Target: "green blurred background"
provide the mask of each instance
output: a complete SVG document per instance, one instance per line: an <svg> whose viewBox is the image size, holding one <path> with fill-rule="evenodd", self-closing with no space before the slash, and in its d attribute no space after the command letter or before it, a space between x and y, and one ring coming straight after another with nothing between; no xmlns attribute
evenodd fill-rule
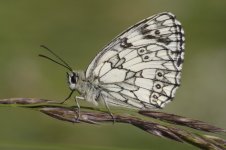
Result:
<svg viewBox="0 0 226 150"><path fill-rule="evenodd" d="M182 23L186 34L186 45L185 62L183 68L182 81L182 85L177 92L175 100L166 107L163 111L202 120L226 129L226 66L226 0L205 1L189 0L120 0L76 0L54 0L9 0L0 2L0 67L1 71L0 76L0 98L19 97L33 97L62 100L66 97L69 92L66 81L65 73L65 69L39 58L37 54L46 52L39 45L44 44L51 48L61 56L76 69L86 69L89 64L96 54L113 38L128 27L145 18L157 13L165 11L172 11ZM0 149L9 150L41 150L54 149L65 150L80 149L84 150L91 149L150 149L154 150L169 149L180 149L187 150L196 148L186 144L182 144L152 136L134 127L123 124L109 124L101 126L79 125L59 121L48 117L37 112L25 109L11 108L6 108L0 107Z"/></svg>

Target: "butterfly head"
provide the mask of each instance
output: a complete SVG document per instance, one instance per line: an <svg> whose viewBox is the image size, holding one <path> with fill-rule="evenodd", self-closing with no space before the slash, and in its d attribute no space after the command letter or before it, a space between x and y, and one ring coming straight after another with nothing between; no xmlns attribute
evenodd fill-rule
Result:
<svg viewBox="0 0 226 150"><path fill-rule="evenodd" d="M74 72L68 72L70 73L67 72L68 81L69 87L71 90L75 90L76 89L76 85L78 80L78 74L77 73L73 71Z"/></svg>

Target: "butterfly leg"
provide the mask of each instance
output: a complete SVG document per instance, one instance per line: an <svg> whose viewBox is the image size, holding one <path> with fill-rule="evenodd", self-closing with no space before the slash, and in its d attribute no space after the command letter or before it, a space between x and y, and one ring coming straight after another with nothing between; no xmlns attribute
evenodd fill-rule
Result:
<svg viewBox="0 0 226 150"><path fill-rule="evenodd" d="M106 100L103 98L104 103L106 107L107 108L109 113L112 118L113 122L114 125L115 121L116 123L115 118L111 112Z"/></svg>
<svg viewBox="0 0 226 150"><path fill-rule="evenodd" d="M64 104L72 95L74 91L73 89L68 96L69 97L65 98L65 100L61 102L60 103L60 104Z"/></svg>
<svg viewBox="0 0 226 150"><path fill-rule="evenodd" d="M80 106L78 102L78 99L84 100L84 97L78 96L76 96L75 99L76 104L78 109L76 109L77 115L77 117L75 119L76 122L78 122L80 117Z"/></svg>

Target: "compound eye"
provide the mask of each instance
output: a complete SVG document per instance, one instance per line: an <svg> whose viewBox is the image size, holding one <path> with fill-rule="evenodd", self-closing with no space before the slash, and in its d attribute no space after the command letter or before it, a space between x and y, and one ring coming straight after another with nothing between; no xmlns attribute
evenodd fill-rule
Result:
<svg viewBox="0 0 226 150"><path fill-rule="evenodd" d="M75 73L73 73L73 75L71 77L71 83L75 84L77 80L77 77Z"/></svg>

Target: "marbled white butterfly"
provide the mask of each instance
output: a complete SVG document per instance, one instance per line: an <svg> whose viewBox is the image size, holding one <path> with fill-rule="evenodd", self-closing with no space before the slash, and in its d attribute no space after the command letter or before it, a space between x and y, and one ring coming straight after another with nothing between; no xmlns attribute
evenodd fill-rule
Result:
<svg viewBox="0 0 226 150"><path fill-rule="evenodd" d="M57 55L49 49L45 47L45 48L58 58L61 62L55 60L43 55L39 55L51 60L65 67L71 71L68 74L68 80L69 86L72 91L68 98L71 96L74 91L78 91L81 96L76 98L84 99L97 105L99 101L103 101L109 111L108 105L112 105L145 110L164 107L164 105L172 100L179 85L180 85L181 71L184 58L184 43L185 39L183 30L180 23L172 13L164 12L145 19L126 30L114 39L101 51L97 55L93 60L86 71L75 71L64 61ZM110 111L108 112L112 115Z"/></svg>

